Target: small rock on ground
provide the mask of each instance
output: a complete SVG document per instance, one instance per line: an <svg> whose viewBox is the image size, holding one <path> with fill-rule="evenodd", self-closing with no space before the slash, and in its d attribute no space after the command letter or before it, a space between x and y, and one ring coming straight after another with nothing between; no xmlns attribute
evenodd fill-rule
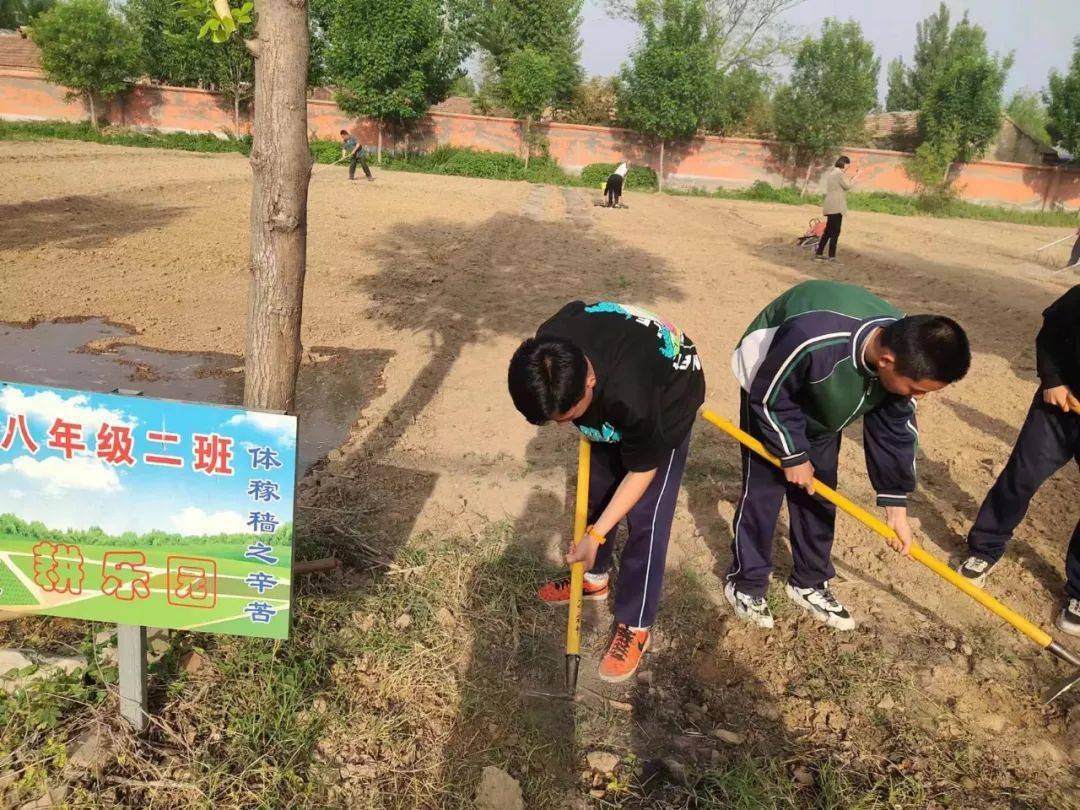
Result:
<svg viewBox="0 0 1080 810"><path fill-rule="evenodd" d="M109 739L103 727L96 725L81 736L76 742L68 761L71 766L88 771L100 771L108 760L110 752L109 747Z"/></svg>
<svg viewBox="0 0 1080 810"><path fill-rule="evenodd" d="M494 766L488 766L483 769L476 796L476 810L524 810L524 804L522 791L519 782L503 770Z"/></svg>
<svg viewBox="0 0 1080 810"><path fill-rule="evenodd" d="M593 751L588 753L586 758L589 765L594 771L605 774L613 772L621 759L613 753L602 751Z"/></svg>
<svg viewBox="0 0 1080 810"><path fill-rule="evenodd" d="M0 649L0 676L3 676L12 670L20 670L26 667L31 666L34 662L29 659L22 651L14 649Z"/></svg>
<svg viewBox="0 0 1080 810"><path fill-rule="evenodd" d="M718 727L711 732L711 736L726 743L733 745L738 745L742 743L744 739L743 735L730 730Z"/></svg>

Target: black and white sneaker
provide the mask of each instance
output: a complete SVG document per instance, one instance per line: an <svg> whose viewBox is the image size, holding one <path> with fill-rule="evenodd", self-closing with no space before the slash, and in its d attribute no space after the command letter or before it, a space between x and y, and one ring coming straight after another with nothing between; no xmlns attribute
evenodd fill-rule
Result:
<svg viewBox="0 0 1080 810"><path fill-rule="evenodd" d="M849 613L835 597L829 588L827 582L816 588L805 588L794 586L789 582L784 590L791 601L811 614L812 617L835 629L842 630L851 630L855 628L855 621Z"/></svg>
<svg viewBox="0 0 1080 810"><path fill-rule="evenodd" d="M733 582L728 582L725 586L724 593L727 600L732 606L737 616L764 629L772 629L774 625L773 617L766 601L763 597L755 597L737 590Z"/></svg>
<svg viewBox="0 0 1080 810"><path fill-rule="evenodd" d="M1073 598L1069 600L1059 615L1056 622L1057 627L1063 632L1069 635L1076 636L1080 636L1080 599Z"/></svg>
<svg viewBox="0 0 1080 810"><path fill-rule="evenodd" d="M966 558L956 569L961 575L973 585L982 588L985 584L987 578L994 566L994 564L982 558L973 555Z"/></svg>

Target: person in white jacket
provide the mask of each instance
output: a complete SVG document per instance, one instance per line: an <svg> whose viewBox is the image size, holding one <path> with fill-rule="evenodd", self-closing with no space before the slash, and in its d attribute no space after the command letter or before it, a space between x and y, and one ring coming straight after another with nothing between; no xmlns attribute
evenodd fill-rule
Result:
<svg viewBox="0 0 1080 810"><path fill-rule="evenodd" d="M619 207L626 175L628 171L628 163L622 162L607 179L604 190L607 207Z"/></svg>
<svg viewBox="0 0 1080 810"><path fill-rule="evenodd" d="M814 258L824 260L824 249L828 246L828 260L835 260L838 239L841 231L842 219L847 210L846 192L852 188L855 179L858 175L857 170L849 180L844 174L851 161L847 156L840 156L832 167L823 174L820 184L825 191L823 211L827 221L825 229L818 243Z"/></svg>

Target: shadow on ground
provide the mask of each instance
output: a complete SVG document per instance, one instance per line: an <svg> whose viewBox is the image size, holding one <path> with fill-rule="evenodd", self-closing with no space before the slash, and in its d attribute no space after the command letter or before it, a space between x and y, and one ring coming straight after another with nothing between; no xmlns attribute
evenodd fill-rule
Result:
<svg viewBox="0 0 1080 810"><path fill-rule="evenodd" d="M163 206L147 203L130 203L103 196L70 196L0 206L0 222L5 223L0 239L0 249L29 249L52 243L74 250L86 250L101 247L116 239L138 232L163 226L184 212L184 208Z"/></svg>

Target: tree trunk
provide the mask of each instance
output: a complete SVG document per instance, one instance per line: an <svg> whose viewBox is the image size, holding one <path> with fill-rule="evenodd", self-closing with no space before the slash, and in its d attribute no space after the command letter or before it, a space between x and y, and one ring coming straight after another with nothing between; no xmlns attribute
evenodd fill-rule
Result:
<svg viewBox="0 0 1080 810"><path fill-rule="evenodd" d="M90 115L90 119L93 129L98 130L98 120L96 115L94 94L92 91L87 93Z"/></svg>
<svg viewBox="0 0 1080 810"><path fill-rule="evenodd" d="M807 189L814 166L814 162L815 161L811 160L808 165L801 191L801 195L804 196L806 195Z"/></svg>
<svg viewBox="0 0 1080 810"><path fill-rule="evenodd" d="M376 161L378 165L382 165L383 134L384 123L380 118L377 123L377 152Z"/></svg>
<svg viewBox="0 0 1080 810"><path fill-rule="evenodd" d="M530 115L525 118L523 123L524 157L524 165L526 169L528 169L531 153L531 142L530 138L531 130L531 123L532 117Z"/></svg>
<svg viewBox="0 0 1080 810"><path fill-rule="evenodd" d="M246 346L244 406L253 408L294 412L296 379L301 355L300 331L306 261L307 194L312 160L308 146L306 93L309 51L307 0L261 0L255 39L247 44L255 56L255 81L252 152L250 160L253 172L251 211L251 275Z"/></svg>
<svg viewBox="0 0 1080 810"><path fill-rule="evenodd" d="M241 137L240 113L240 97L239 94L234 95L234 111L234 137L239 138Z"/></svg>
<svg viewBox="0 0 1080 810"><path fill-rule="evenodd" d="M662 192L664 188L664 173L665 151L665 140L661 139L660 144L659 173L658 174L658 190Z"/></svg>

